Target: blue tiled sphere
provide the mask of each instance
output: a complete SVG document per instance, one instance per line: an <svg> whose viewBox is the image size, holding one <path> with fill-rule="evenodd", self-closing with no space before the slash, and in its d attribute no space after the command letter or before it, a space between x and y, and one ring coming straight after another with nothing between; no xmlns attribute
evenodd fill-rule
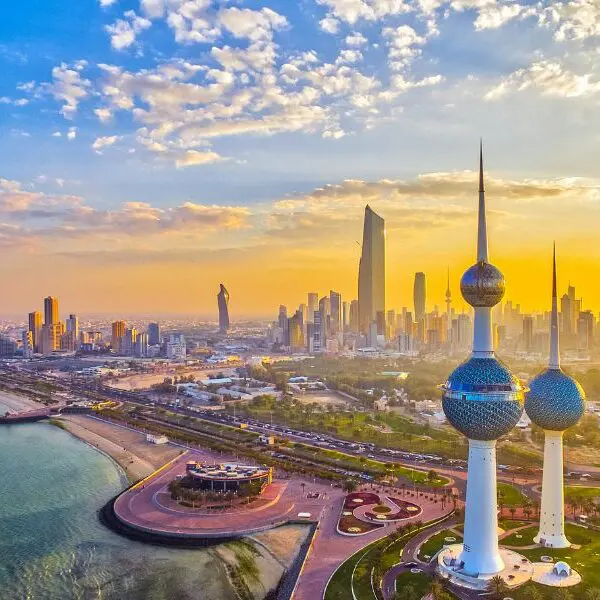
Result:
<svg viewBox="0 0 600 600"><path fill-rule="evenodd" d="M579 383L560 369L547 369L535 377L530 383L529 390L526 395L525 410L532 422L545 430L563 431L576 424L583 415L585 408L585 393Z"/></svg>
<svg viewBox="0 0 600 600"><path fill-rule="evenodd" d="M469 439L480 440L494 440L508 433L518 423L523 411L524 391L519 381L502 362L495 358L470 358L459 366L449 377L443 388L442 406L447 419L455 428Z"/></svg>
<svg viewBox="0 0 600 600"><path fill-rule="evenodd" d="M473 307L493 307L501 301L505 292L505 280L503 274L494 266L483 261L479 261L465 272L462 277L460 282L461 292L465 300Z"/></svg>

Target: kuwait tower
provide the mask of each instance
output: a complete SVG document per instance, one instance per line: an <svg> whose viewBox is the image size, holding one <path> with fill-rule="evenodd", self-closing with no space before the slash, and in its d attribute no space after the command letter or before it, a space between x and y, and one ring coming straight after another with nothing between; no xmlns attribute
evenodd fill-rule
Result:
<svg viewBox="0 0 600 600"><path fill-rule="evenodd" d="M443 386L442 406L445 414L451 425L468 438L469 448L464 533L464 542L456 565L462 574L473 577L488 576L501 572L505 565L499 550L497 524L496 440L510 431L519 420L523 412L524 390L519 381L494 355L491 314L492 308L502 300L505 290L505 281L501 272L489 262L488 249L482 151L480 146L479 198L477 252L477 262L464 273L460 284L462 296L475 310L473 350L471 356L453 372Z"/></svg>
<svg viewBox="0 0 600 600"><path fill-rule="evenodd" d="M583 414L585 398L584 391L576 381L563 372L560 366L556 274L556 259L554 251L553 261L552 305L549 367L532 380L526 398L525 409L531 421L543 429L545 433L544 457L540 529L533 541L547 547L564 548L571 546L564 533L563 445L563 432L578 422Z"/></svg>

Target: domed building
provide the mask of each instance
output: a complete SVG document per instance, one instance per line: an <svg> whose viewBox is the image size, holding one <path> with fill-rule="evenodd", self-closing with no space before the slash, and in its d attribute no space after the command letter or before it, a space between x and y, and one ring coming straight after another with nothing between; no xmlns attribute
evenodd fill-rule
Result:
<svg viewBox="0 0 600 600"><path fill-rule="evenodd" d="M506 568L498 546L497 520L496 440L510 431L520 419L523 411L524 389L520 382L494 354L491 309L503 299L506 283L501 272L489 262L488 251L482 153L480 148L480 169L477 262L465 272L461 280L461 292L466 301L475 308L474 338L472 356L454 371L443 386L442 406L448 421L460 432L468 438L469 444L467 491L465 511L464 542L458 560L458 572L474 578L497 574Z"/></svg>
<svg viewBox="0 0 600 600"><path fill-rule="evenodd" d="M552 308L551 318L550 357L548 368L538 375L531 381L525 404L526 413L533 423L544 429L545 435L542 498L540 512L540 529L533 541L547 547L564 548L571 546L564 532L563 439L563 432L577 423L582 417L585 407L585 394L579 383L562 371L560 364L556 275L556 259L554 251L553 260Z"/></svg>

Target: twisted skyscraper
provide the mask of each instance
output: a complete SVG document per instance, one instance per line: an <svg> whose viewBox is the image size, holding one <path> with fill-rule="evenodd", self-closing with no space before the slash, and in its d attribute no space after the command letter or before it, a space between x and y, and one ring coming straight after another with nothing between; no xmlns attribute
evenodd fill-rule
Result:
<svg viewBox="0 0 600 600"><path fill-rule="evenodd" d="M230 326L229 314L228 310L229 300L229 293L225 287L221 282L220 286L220 290L217 296L219 316L219 328L222 333L227 332Z"/></svg>
<svg viewBox="0 0 600 600"><path fill-rule="evenodd" d="M585 396L582 388L575 380L563 372L560 366L556 271L556 259L554 251L553 258L552 308L551 319L550 354L549 367L531 381L525 404L525 409L530 419L545 431L545 439L540 528L534 541L547 547L564 548L571 546L564 532L563 442L563 432L578 422L584 411Z"/></svg>
<svg viewBox="0 0 600 600"><path fill-rule="evenodd" d="M499 573L505 568L498 544L497 517L496 440L507 433L516 425L522 414L524 390L518 380L494 355L491 313L492 308L502 300L506 288L503 274L489 262L487 234L482 151L480 147L479 196L477 262L465 272L461 280L461 292L464 298L475 310L474 338L472 356L451 374L443 387L443 409L450 423L469 439L468 473L463 546L459 561L462 573L475 577Z"/></svg>

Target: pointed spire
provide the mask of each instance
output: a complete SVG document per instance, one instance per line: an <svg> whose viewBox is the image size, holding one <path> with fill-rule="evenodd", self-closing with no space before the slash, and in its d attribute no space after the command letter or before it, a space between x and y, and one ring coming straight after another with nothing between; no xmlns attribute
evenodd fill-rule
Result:
<svg viewBox="0 0 600 600"><path fill-rule="evenodd" d="M479 176L479 192L485 192L484 185L483 164L482 140L480 137L480 155Z"/></svg>
<svg viewBox="0 0 600 600"><path fill-rule="evenodd" d="M478 224L478 236L477 257L477 261L488 262L488 252L487 229L486 219L485 196L484 182L483 159L482 140L480 140L480 153L479 188L479 201Z"/></svg>
<svg viewBox="0 0 600 600"><path fill-rule="evenodd" d="M449 270L449 267L448 265L447 272L447 283L446 298L448 301L451 297L450 282Z"/></svg>
<svg viewBox="0 0 600 600"><path fill-rule="evenodd" d="M558 317L557 294L556 269L556 255L555 242L553 248L553 270L552 293L552 307L551 320L550 343L550 350L549 369L560 369L559 340Z"/></svg>

